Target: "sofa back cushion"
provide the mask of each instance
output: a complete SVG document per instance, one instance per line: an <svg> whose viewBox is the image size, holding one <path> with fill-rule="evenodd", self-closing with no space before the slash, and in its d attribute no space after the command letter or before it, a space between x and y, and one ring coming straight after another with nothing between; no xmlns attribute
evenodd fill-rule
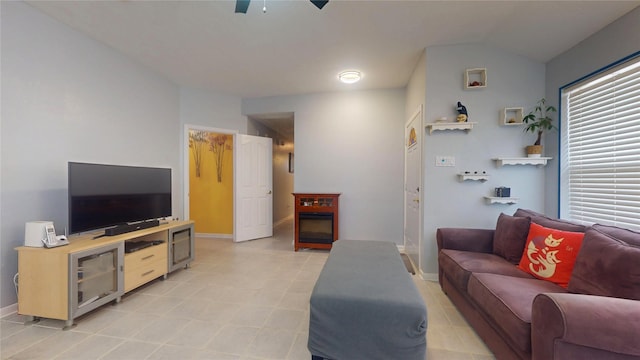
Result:
<svg viewBox="0 0 640 360"><path fill-rule="evenodd" d="M493 240L493 253L502 257L513 264L518 264L522 255L529 230L530 224L530 217L517 217L511 216L501 213L497 221L496 227Z"/></svg>
<svg viewBox="0 0 640 360"><path fill-rule="evenodd" d="M640 233L616 227L595 224L585 234L582 246L575 264L568 288L570 292L623 298L635 300L640 300Z"/></svg>
<svg viewBox="0 0 640 360"><path fill-rule="evenodd" d="M545 215L531 210L518 208L514 215L514 216L519 217L529 217L531 221L542 226L559 230L574 232L586 232L587 227L583 225L574 223L564 220L551 218L546 216Z"/></svg>

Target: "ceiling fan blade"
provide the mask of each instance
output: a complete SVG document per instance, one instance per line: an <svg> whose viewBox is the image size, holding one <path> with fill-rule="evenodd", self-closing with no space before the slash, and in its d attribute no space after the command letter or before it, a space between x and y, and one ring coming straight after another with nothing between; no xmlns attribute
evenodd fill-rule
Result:
<svg viewBox="0 0 640 360"><path fill-rule="evenodd" d="M250 0L236 0L235 14L236 13L241 13L246 14L248 9L249 3L250 5Z"/></svg>
<svg viewBox="0 0 640 360"><path fill-rule="evenodd" d="M318 9L322 9L329 1L330 0L310 0Z"/></svg>

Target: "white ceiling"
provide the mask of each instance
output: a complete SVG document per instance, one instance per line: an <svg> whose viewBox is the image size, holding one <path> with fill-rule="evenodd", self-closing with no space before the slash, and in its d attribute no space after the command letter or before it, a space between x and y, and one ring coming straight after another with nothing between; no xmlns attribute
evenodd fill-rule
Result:
<svg viewBox="0 0 640 360"><path fill-rule="evenodd" d="M480 43L500 48L544 62L568 49L639 5L640 1L356 1L331 0L321 11L307 0L289 1L266 0L267 13L262 12L263 0L253 0L246 14L234 14L235 1L119 1L27 1L34 7L129 56L180 85L206 89L242 97L257 97L343 90L347 88L367 89L404 87L423 49L428 46L443 44ZM347 69L360 69L365 76L360 83L349 86L337 82L337 72Z"/></svg>
<svg viewBox="0 0 640 360"><path fill-rule="evenodd" d="M182 86L204 89L245 98L360 89L398 88L406 85L424 47L447 44L479 43L513 52L543 62L547 61L567 50L639 5L640 1L411 1L357 1L331 0L321 11L307 0L287 1L266 0L267 13L261 12L265 0L253 0L246 14L234 14L235 1L148 1L115 0L111 1L26 1L31 5L55 18L125 54ZM340 84L336 75L344 69L359 69L363 74L363 79L355 85Z"/></svg>

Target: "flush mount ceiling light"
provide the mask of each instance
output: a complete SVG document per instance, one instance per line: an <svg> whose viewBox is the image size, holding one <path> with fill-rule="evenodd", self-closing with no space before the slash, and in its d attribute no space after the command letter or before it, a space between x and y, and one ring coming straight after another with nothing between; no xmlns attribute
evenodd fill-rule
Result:
<svg viewBox="0 0 640 360"><path fill-rule="evenodd" d="M344 71L339 74L338 77L343 83L350 84L358 82L361 78L361 73L358 71L348 70L350 71Z"/></svg>

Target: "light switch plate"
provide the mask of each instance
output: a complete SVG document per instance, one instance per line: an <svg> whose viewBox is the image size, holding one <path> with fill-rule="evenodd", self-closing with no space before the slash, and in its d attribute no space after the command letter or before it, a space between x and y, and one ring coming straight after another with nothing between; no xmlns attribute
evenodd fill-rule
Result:
<svg viewBox="0 0 640 360"><path fill-rule="evenodd" d="M440 167L451 167L455 166L455 157L453 156L436 156L435 161L435 166Z"/></svg>

